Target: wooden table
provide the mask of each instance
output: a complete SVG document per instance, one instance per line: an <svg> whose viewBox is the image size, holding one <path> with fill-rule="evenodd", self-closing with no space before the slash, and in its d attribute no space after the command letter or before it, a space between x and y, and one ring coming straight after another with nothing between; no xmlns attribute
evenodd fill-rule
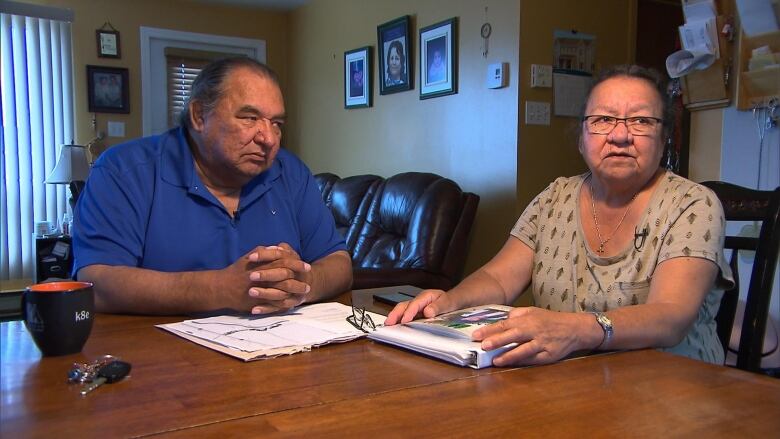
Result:
<svg viewBox="0 0 780 439"><path fill-rule="evenodd" d="M159 434L176 437L256 437L272 435L299 437L409 437L422 436L487 437L506 436L585 437L777 437L780 427L780 380L649 350L593 356L535 368L491 368L478 371L459 367L363 339L281 358L245 363L194 344L153 326L182 319L98 314L91 336L81 354L42 358L21 321L0 323L0 437L123 437ZM79 386L67 384L66 374L73 362L81 362L110 353L134 364L129 379L102 387L85 397L79 395ZM370 304L370 294L355 301Z"/></svg>

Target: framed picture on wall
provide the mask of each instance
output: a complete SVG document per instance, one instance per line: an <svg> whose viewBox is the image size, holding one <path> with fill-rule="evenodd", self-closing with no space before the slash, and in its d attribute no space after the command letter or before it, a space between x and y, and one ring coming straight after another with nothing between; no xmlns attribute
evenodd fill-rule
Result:
<svg viewBox="0 0 780 439"><path fill-rule="evenodd" d="M455 17L420 29L419 45L420 61L420 99L425 99L457 93L457 17Z"/></svg>
<svg viewBox="0 0 780 439"><path fill-rule="evenodd" d="M410 50L411 41L409 35L409 16L403 16L377 27L378 48L379 52L378 75L381 95L389 94L412 89L412 74Z"/></svg>
<svg viewBox="0 0 780 439"><path fill-rule="evenodd" d="M371 47L367 46L345 52L344 57L344 90L345 108L349 109L353 108L370 107L372 103L371 98L372 87L371 86Z"/></svg>
<svg viewBox="0 0 780 439"><path fill-rule="evenodd" d="M87 74L88 108L89 112L102 113L129 113L129 92L128 69L89 65L87 65Z"/></svg>
<svg viewBox="0 0 780 439"><path fill-rule="evenodd" d="M121 58L120 33L108 22L106 22L101 29L96 30L97 49L98 57L107 58Z"/></svg>

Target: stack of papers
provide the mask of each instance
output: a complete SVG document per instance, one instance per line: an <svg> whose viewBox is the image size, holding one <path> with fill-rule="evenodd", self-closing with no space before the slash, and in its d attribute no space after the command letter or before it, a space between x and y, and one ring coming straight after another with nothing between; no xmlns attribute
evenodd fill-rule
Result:
<svg viewBox="0 0 780 439"><path fill-rule="evenodd" d="M404 324L378 328L369 335L371 339L414 351L455 364L478 369L491 366L494 357L515 347L515 343L490 351L482 350L480 343L472 340L472 334L479 328L507 318L509 312L514 308L504 305L485 305L451 312L429 319L417 320Z"/></svg>
<svg viewBox="0 0 780 439"><path fill-rule="evenodd" d="M366 334L349 323L345 319L352 314L351 307L340 303L322 303L298 307L285 313L259 316L244 315L238 316L220 316L184 321L177 323L156 325L160 328L193 342L246 361L271 358L310 350L314 347L353 340ZM383 322L385 317L378 314L366 312L376 323Z"/></svg>
<svg viewBox="0 0 780 439"><path fill-rule="evenodd" d="M694 70L703 70L713 64L715 60L719 58L719 44L715 5L713 0L690 0L682 4L686 22L679 30L683 49L671 54L666 61L667 71L672 78L677 78L686 75Z"/></svg>
<svg viewBox="0 0 780 439"><path fill-rule="evenodd" d="M478 369L491 366L494 357L516 346L514 343L491 351L484 351L478 342L472 341L472 334L478 328L505 319L512 307L501 305L488 305L455 311L435 317L387 327L382 326L386 316L366 311L376 325L376 329L367 334L349 323L346 318L352 315L352 307L338 303L321 303L298 307L288 312L261 316L240 315L236 316L221 316L157 325L162 329L203 346L246 361L266 359L308 351L315 347L333 343L347 342L367 335L371 339L407 349L455 364Z"/></svg>

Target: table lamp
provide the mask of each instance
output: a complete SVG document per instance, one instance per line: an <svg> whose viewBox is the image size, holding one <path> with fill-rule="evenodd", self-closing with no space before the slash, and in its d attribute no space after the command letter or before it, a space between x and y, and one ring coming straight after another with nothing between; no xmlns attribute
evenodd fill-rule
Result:
<svg viewBox="0 0 780 439"><path fill-rule="evenodd" d="M71 194L70 205L74 206L89 174L89 165L86 154L86 147L79 145L67 144L61 146L59 157L54 168L45 181L46 184L68 184L70 189Z"/></svg>

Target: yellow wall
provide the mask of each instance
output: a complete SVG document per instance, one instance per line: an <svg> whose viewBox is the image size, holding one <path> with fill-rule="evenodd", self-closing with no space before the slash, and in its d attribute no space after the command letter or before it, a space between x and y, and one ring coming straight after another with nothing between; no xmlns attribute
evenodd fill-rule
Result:
<svg viewBox="0 0 780 439"><path fill-rule="evenodd" d="M379 0L312 0L309 4L290 13L213 6L176 0L25 0L33 3L73 9L74 80L76 88L76 141L83 143L93 138L86 100L86 64L130 68L131 111L129 115L98 114L98 129L105 132L107 120L126 122L126 138L106 138L108 146L141 135L141 114L139 28L144 26L267 40L268 63L280 74L290 118L283 144L301 156L314 172L331 171L343 176L371 173L387 176L406 171L434 172L450 178L481 197L467 268L468 273L489 259L503 244L514 221L530 199L555 177L581 172L583 166L569 129L573 119L553 117L551 126L527 126L521 122L524 100L552 101L552 89L530 89L530 64L551 64L553 29L574 29L597 36L596 54L598 66L629 61L632 57L635 0L553 0L543 1L497 0L402 0L391 2ZM373 60L374 103L372 108L349 110L343 108L343 52L365 45L376 47L376 25L404 15L411 15L414 90L379 96L376 51ZM458 17L459 92L454 95L425 100L419 100L418 29L451 17ZM109 20L121 33L122 59L116 60L96 57L95 30ZM490 91L484 84L488 63L508 62L508 87ZM483 41L478 32L486 20L492 25L488 57L482 57Z"/></svg>
<svg viewBox="0 0 780 439"><path fill-rule="evenodd" d="M520 114L521 119L519 136L517 184L518 190L517 201L521 210L556 177L584 172L586 168L577 150L575 136L575 127L579 126L575 118L551 116L551 126L525 125L525 100L553 102L552 88L530 88L531 64L551 64L553 55L553 30L574 30L596 36L596 70L611 65L631 62L634 58L635 0L556 0L536 1L521 1L520 22L520 49L521 69Z"/></svg>
<svg viewBox="0 0 780 439"><path fill-rule="evenodd" d="M330 0L315 1L291 13L289 111L291 117L286 144L298 153L314 172L330 171L343 176L372 173L387 177L405 171L434 172L452 179L465 189L481 196L467 268L470 272L495 253L506 239L516 216L516 187L519 4L517 0L471 1L401 0L397 1ZM343 57L345 51L368 45L377 47L377 25L410 14L412 23L414 90L379 96L376 52L372 68L374 103L372 108L345 110L343 100ZM459 89L458 94L425 100L419 100L419 28L458 16ZM485 80L488 63L509 62L509 87L494 90L486 89ZM483 59L480 27L487 19L492 25L488 57Z"/></svg>
<svg viewBox="0 0 780 439"><path fill-rule="evenodd" d="M93 65L128 68L130 85L130 114L97 114L97 129L106 133L108 120L124 122L126 136L122 138L109 137L104 140L102 147L113 145L142 135L142 118L140 64L140 27L144 26L182 31L214 34L267 40L267 63L279 73L284 88L288 62L287 21L288 14L244 9L231 7L219 7L175 0L23 0L23 2L72 9L75 16L72 26L76 116L76 142L83 144L95 137L91 127L92 114L87 111L86 78L86 65ZM121 59L97 58L96 31L108 20L120 33Z"/></svg>

